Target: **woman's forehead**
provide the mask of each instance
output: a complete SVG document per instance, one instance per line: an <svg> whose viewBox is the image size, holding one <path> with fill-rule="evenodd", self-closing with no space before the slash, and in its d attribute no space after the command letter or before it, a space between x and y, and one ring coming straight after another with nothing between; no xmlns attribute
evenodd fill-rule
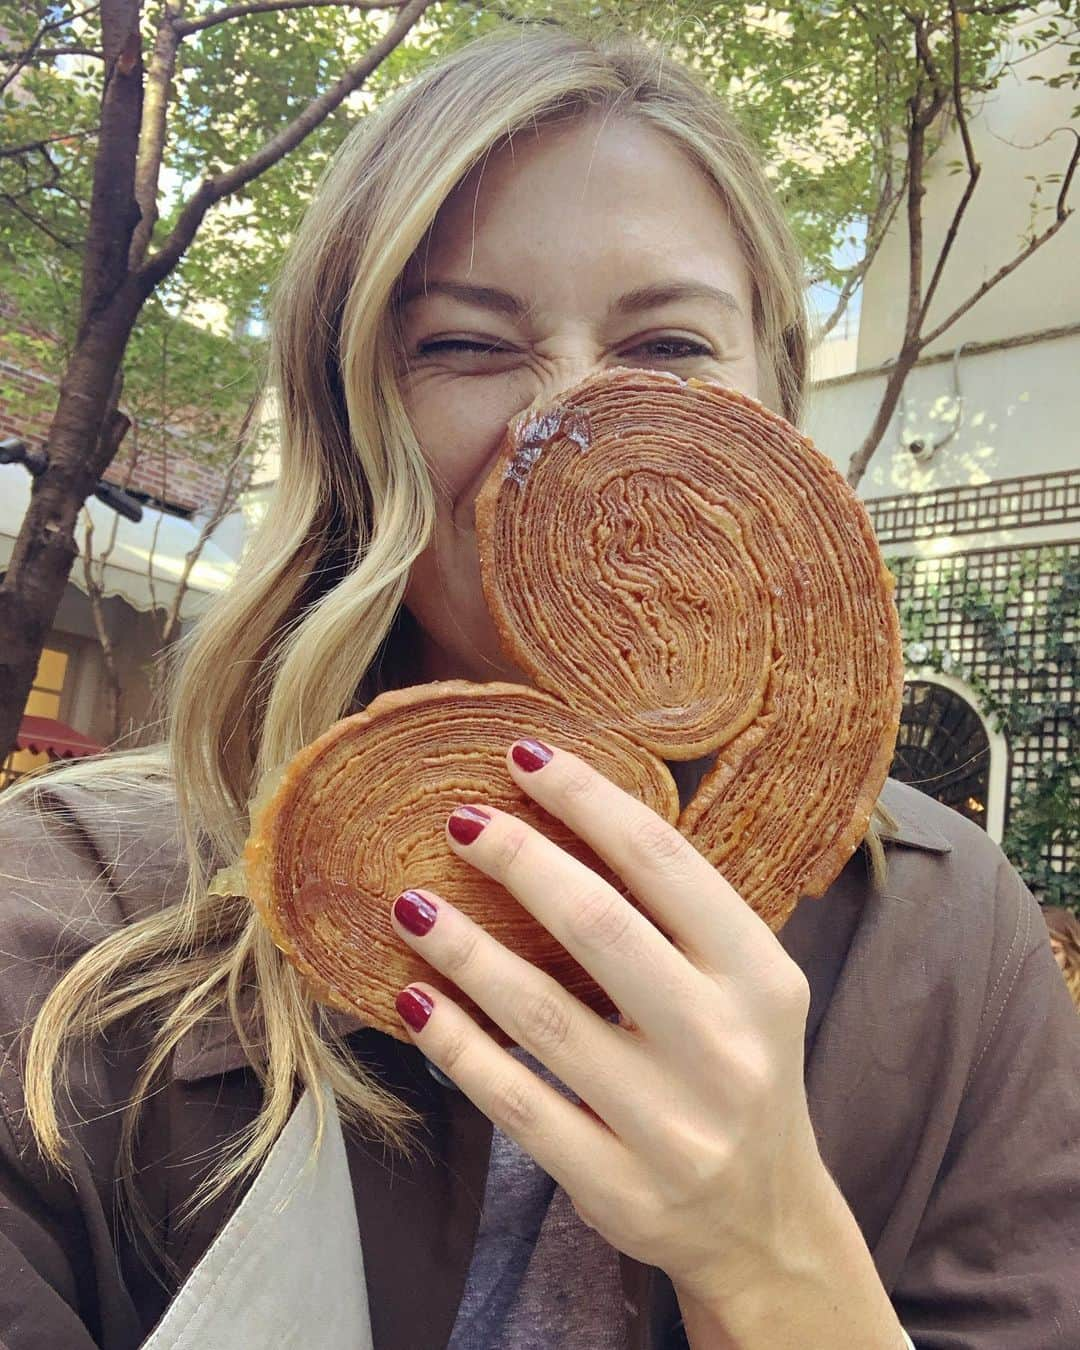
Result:
<svg viewBox="0 0 1080 1350"><path fill-rule="evenodd" d="M730 292L749 313L749 280L729 214L717 187L680 147L664 134L636 118L589 116L521 133L487 157L451 194L407 272L408 289L415 291L426 277L461 280L482 277L486 283L516 289L549 273L597 268L623 269L627 287L647 285L658 268Z"/></svg>

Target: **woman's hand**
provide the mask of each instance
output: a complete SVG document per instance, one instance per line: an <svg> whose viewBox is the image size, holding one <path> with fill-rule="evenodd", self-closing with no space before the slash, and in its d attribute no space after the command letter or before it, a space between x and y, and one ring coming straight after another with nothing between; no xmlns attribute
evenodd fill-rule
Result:
<svg viewBox="0 0 1080 1350"><path fill-rule="evenodd" d="M397 1004L422 1052L565 1189L582 1221L635 1260L662 1268L679 1291L714 1302L789 1253L795 1221L821 1202L824 1169L815 1142L803 1086L803 1042L810 995L806 980L767 927L679 832L577 757L520 741L507 758L514 780L543 808L563 821L611 866L673 941L589 869L513 816L476 804L458 809L447 824L451 848L515 896L610 996L623 1015L623 1026L606 1021L431 891L413 892L394 904L394 930L585 1102L573 1104L501 1048L443 993L418 983ZM419 895L435 912L434 922L421 936L406 928L410 895Z"/></svg>

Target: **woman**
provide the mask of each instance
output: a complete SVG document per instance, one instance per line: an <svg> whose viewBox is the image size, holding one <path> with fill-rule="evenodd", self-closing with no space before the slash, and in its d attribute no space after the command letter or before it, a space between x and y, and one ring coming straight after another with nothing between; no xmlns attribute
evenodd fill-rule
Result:
<svg viewBox="0 0 1080 1350"><path fill-rule="evenodd" d="M430 892L396 903L388 924L502 1023L525 1020L520 1051L502 1052L447 998L418 984L399 1001L410 1044L319 1013L243 902L209 882L242 848L249 800L266 774L376 689L447 677L512 678L482 601L472 527L473 501L509 416L602 366L635 364L725 381L797 419L806 371L800 262L759 169L722 108L675 65L635 46L601 47L546 29L519 31L463 49L361 125L330 171L293 247L274 305L274 373L283 426L280 488L236 585L194 635L178 680L168 755L131 755L33 784L3 809L8 879L4 1018L11 1037L34 1022L24 1074L15 1055L6 1066L4 1345L10 1350L138 1345L165 1312L150 1344L424 1347L888 1347L917 1346L1062 1347L1080 1342L1074 1275L1080 1040L1033 901L979 829L895 784L885 791L889 886L875 886L857 855L823 901L803 901L777 940L679 836L570 755L533 743L508 746L508 765L521 787L607 855L652 911L670 915L678 947L615 898L580 916L581 869L546 840L472 801L448 823L447 846L494 876L597 970L628 1016L618 1027L594 1017ZM317 1148L306 1220L283 1205L298 1137Z"/></svg>

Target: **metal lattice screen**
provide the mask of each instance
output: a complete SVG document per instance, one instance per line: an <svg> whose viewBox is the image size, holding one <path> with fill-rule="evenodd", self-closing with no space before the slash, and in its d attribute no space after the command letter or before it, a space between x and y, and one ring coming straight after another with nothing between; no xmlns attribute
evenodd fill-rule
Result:
<svg viewBox="0 0 1080 1350"><path fill-rule="evenodd" d="M954 487L875 499L867 504L873 519L876 534L881 545L959 534L968 535L1023 526L1062 524L1080 519L1080 469L998 480L987 484Z"/></svg>
<svg viewBox="0 0 1080 1350"><path fill-rule="evenodd" d="M1009 753L1005 822L1007 835L1014 814L1047 766L1076 755L1078 733L1075 688L1078 642L1075 619L1080 568L1080 542L1055 545L988 549L945 558L891 558L888 563L897 579L897 603L904 632L908 667L939 669L969 685L983 714L1006 735ZM1043 862L1060 877L1080 867L1074 836L1052 840L1043 851Z"/></svg>

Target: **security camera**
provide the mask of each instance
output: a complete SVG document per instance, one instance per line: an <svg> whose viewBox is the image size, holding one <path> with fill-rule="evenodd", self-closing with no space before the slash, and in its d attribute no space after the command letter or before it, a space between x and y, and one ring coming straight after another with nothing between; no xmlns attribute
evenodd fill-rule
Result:
<svg viewBox="0 0 1080 1350"><path fill-rule="evenodd" d="M921 438L914 438L906 442L906 447L912 458L918 462L924 462L932 457L937 447Z"/></svg>

